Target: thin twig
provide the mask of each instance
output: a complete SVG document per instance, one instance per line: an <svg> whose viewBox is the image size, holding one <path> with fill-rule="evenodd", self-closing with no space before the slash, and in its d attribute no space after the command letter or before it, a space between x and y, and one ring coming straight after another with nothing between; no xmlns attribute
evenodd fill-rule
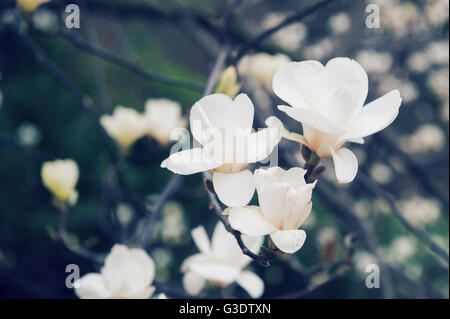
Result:
<svg viewBox="0 0 450 319"><path fill-rule="evenodd" d="M336 0L323 0L305 9L302 9L288 17L284 20L275 26L264 31L252 39L238 47L235 52L232 53L232 58L236 61L240 59L245 53L253 48L257 47L261 42L273 34L287 26L295 22L297 22L323 8Z"/></svg>
<svg viewBox="0 0 450 319"><path fill-rule="evenodd" d="M186 88L201 92L204 86L201 82L194 81L167 75L152 71L148 71L136 64L112 53L96 47L70 31L63 29L56 33L50 33L46 32L47 35L59 35L76 47L93 55L100 58L120 66L145 79L157 82L168 84L173 86Z"/></svg>
<svg viewBox="0 0 450 319"><path fill-rule="evenodd" d="M68 238L67 227L67 208L64 209L60 209L60 217L59 228L58 233L59 237L69 251L80 256L91 260L98 263L103 263L105 255L95 253L79 245L75 246L71 243Z"/></svg>
<svg viewBox="0 0 450 319"><path fill-rule="evenodd" d="M447 252L437 244L433 240L426 232L418 228L413 225L407 220L399 209L395 201L390 194L383 190L379 185L374 182L367 176L362 172L360 171L356 177L356 181L360 183L375 195L380 198L386 201L395 217L401 222L404 227L423 242L428 248L445 261L448 266L449 262L449 256Z"/></svg>

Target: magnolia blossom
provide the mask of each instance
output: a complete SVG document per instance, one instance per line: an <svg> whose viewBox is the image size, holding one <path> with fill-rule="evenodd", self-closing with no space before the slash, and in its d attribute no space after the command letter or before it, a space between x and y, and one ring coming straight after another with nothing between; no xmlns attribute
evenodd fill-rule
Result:
<svg viewBox="0 0 450 319"><path fill-rule="evenodd" d="M26 12L32 12L42 4L51 1L49 0L17 0L17 2L20 8Z"/></svg>
<svg viewBox="0 0 450 319"><path fill-rule="evenodd" d="M77 163L70 159L65 160L59 160L44 162L41 168L41 177L44 185L53 195L56 200L62 203L67 203L71 205L75 204L78 198L78 193L75 188L79 177L79 171Z"/></svg>
<svg viewBox="0 0 450 319"><path fill-rule="evenodd" d="M145 126L146 124L143 116L141 115L134 109L121 106L116 107L112 116L106 115L101 116L100 122L109 135L113 138L125 149L132 145L134 142L145 134Z"/></svg>
<svg viewBox="0 0 450 319"><path fill-rule="evenodd" d="M292 62L283 66L278 70L273 79L273 89L275 94L293 107L279 105L279 109L303 125L303 136L286 131L279 120L273 116L267 120L273 126L277 124L285 138L292 139L304 144L322 158L333 156L337 180L341 183L347 183L352 181L356 175L358 166L357 158L349 149L342 147L345 142L364 143L363 138L382 130L394 121L398 114L402 99L398 90L393 90L363 107L368 91L368 78L366 73L356 61L346 58L336 58L331 60L324 66L316 61Z"/></svg>
<svg viewBox="0 0 450 319"><path fill-rule="evenodd" d="M286 171L278 167L273 167L266 170L262 169L255 170L255 180L259 203L259 206L248 206L240 208L229 208L224 212L229 214L229 222L234 229L251 236L265 235L270 234L270 238L277 248L286 253L293 253L299 250L304 244L306 237L305 231L298 229L304 222L309 215L312 207L311 196L316 183L306 184L304 177L306 170L299 168L292 168Z"/></svg>
<svg viewBox="0 0 450 319"><path fill-rule="evenodd" d="M253 175L247 168L249 163L254 163L262 160L269 156L274 148L278 144L280 137L276 129L266 128L252 133L252 126L254 114L254 107L250 99L244 94L240 94L233 100L223 94L213 94L204 97L194 104L190 113L190 124L193 137L204 147L198 147L171 154L169 158L162 162L161 167L167 168L177 174L187 175L205 171L212 170L213 174L212 180L215 191L222 202L231 207L238 207L246 205L252 197L254 192L254 184Z"/></svg>
<svg viewBox="0 0 450 319"><path fill-rule="evenodd" d="M188 121L181 114L182 110L181 105L177 102L161 98L163 99L148 99L145 105L145 127L147 134L155 139L159 144L164 145L169 144L172 131L177 128L185 127Z"/></svg>
<svg viewBox="0 0 450 319"><path fill-rule="evenodd" d="M100 273L88 273L74 283L75 291L79 298L86 299L146 299L151 297L155 291L155 287L151 285L154 279L155 270L155 266L154 262L143 249L134 248L130 249L123 245L115 245L107 257Z"/></svg>
<svg viewBox="0 0 450 319"><path fill-rule="evenodd" d="M268 91L272 91L272 79L275 73L279 67L291 61L287 55L282 54L270 55L266 53L256 53L258 54L244 56L240 61L238 65L238 70L241 75L247 76L256 80L262 84Z"/></svg>
<svg viewBox="0 0 450 319"><path fill-rule="evenodd" d="M211 242L204 228L200 226L192 230L192 236L196 245L200 252L186 259L183 263L181 268L184 273L183 284L186 291L192 295L198 295L208 281L212 285L224 287L236 281L252 298L258 298L262 295L264 288L264 283L257 275L250 271L242 270L251 262L251 258L243 254L234 236L227 231L221 222L216 225ZM258 253L263 241L263 237L259 236L253 237L243 235L242 238L247 247L254 253Z"/></svg>

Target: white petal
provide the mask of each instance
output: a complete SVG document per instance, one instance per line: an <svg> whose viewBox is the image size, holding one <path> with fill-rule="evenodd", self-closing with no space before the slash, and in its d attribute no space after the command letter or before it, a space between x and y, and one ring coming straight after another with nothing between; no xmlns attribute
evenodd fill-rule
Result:
<svg viewBox="0 0 450 319"><path fill-rule="evenodd" d="M346 127L347 125L354 117L361 108L363 104L359 104L358 100L361 92L359 83L352 82L347 84L343 87L339 89L337 93L332 97L324 107L320 109L320 112L325 115L336 123L341 127Z"/></svg>
<svg viewBox="0 0 450 319"><path fill-rule="evenodd" d="M308 93L308 89L303 89L302 84L305 83L311 83L311 79L318 77L322 73L324 69L323 65L316 61L305 61L301 62L292 62L285 64L278 69L273 78L273 90L276 95L286 102L295 107L307 109L309 106L303 94Z"/></svg>
<svg viewBox="0 0 450 319"><path fill-rule="evenodd" d="M281 137L278 129L274 128L264 128L266 129L261 129L254 133L247 135L247 163L254 163L263 160L269 156L280 141Z"/></svg>
<svg viewBox="0 0 450 319"><path fill-rule="evenodd" d="M208 280L221 282L227 284L228 284L236 280L242 269L223 263L210 260L212 261L200 262L192 262L189 267L190 270L200 276Z"/></svg>
<svg viewBox="0 0 450 319"><path fill-rule="evenodd" d="M175 173L183 175L188 175L213 169L222 165L221 163L208 159L204 152L202 148L195 148L191 149L182 151L172 154L166 159L161 163L161 167L166 168Z"/></svg>
<svg viewBox="0 0 450 319"><path fill-rule="evenodd" d="M286 183L295 188L301 187L306 184L304 177L307 171L305 169L297 167L291 168L289 170L285 170L277 166L266 169L256 169L254 173L256 188L260 189L265 186L275 183Z"/></svg>
<svg viewBox="0 0 450 319"><path fill-rule="evenodd" d="M253 298L258 298L263 294L264 290L264 283L261 278L252 272L248 271L243 271L236 280L239 285Z"/></svg>
<svg viewBox="0 0 450 319"><path fill-rule="evenodd" d="M295 120L302 123L302 124L306 124L319 130L326 133L333 134L340 134L345 132L339 125L329 118L317 112L307 110L299 108L295 108L283 105L279 105L278 108L279 110L285 112L289 116Z"/></svg>
<svg viewBox="0 0 450 319"><path fill-rule="evenodd" d="M206 128L217 127L223 127L224 123L225 115L231 105L232 101L226 94L212 94L204 97L194 104L190 111L190 125L193 136L198 142L202 143L203 138L202 135Z"/></svg>
<svg viewBox="0 0 450 319"><path fill-rule="evenodd" d="M276 227L281 227L282 219L285 213L285 204L288 204L286 200L287 193L291 188L288 184L278 183L274 183L258 189L258 197L261 211L264 218L266 220Z"/></svg>
<svg viewBox="0 0 450 319"><path fill-rule="evenodd" d="M214 172L213 175L213 183L214 189L218 196L221 202L230 207L241 207L247 205L253 196L255 188L254 183L254 178L252 173L248 170L245 170L240 172L231 174Z"/></svg>
<svg viewBox="0 0 450 319"><path fill-rule="evenodd" d="M211 247L209 239L205 229L203 226L199 226L193 229L192 228L191 234L193 239L196 246L199 250L200 252L205 254L210 252L211 251Z"/></svg>
<svg viewBox="0 0 450 319"><path fill-rule="evenodd" d="M350 82L355 82L359 83L359 90L357 99L357 103L360 107L363 105L368 93L368 77L365 71L355 60L340 57L329 60L325 67L324 77L322 85L327 88L328 93L330 97L334 96L340 89Z"/></svg>
<svg viewBox="0 0 450 319"><path fill-rule="evenodd" d="M354 120L348 134L348 139L354 139L364 137L375 133L385 128L392 123L395 119L397 117L402 100L398 90L394 90L390 92L363 107L359 114Z"/></svg>
<svg viewBox="0 0 450 319"><path fill-rule="evenodd" d="M199 295L206 283L206 279L203 278L199 276L195 273L191 271L189 271L184 275L183 280L183 286L186 292L190 295L194 296Z"/></svg>
<svg viewBox="0 0 450 319"><path fill-rule="evenodd" d="M240 268L243 267L243 263L245 260L245 265L248 264L250 258L244 255L237 242L233 235L227 231L222 223L218 222L215 228L212 239L212 252L211 256L217 261Z"/></svg>
<svg viewBox="0 0 450 319"><path fill-rule="evenodd" d="M277 230L277 228L264 218L260 211L259 207L251 206L239 208L231 208L229 214L229 221L232 228L250 236L258 236L265 235Z"/></svg>
<svg viewBox="0 0 450 319"><path fill-rule="evenodd" d="M104 282L103 278L101 274L95 273L88 273L80 279L75 282L74 286L79 288L75 288L75 292L79 298L84 299L106 299L111 297L110 293L107 289Z"/></svg>
<svg viewBox="0 0 450 319"><path fill-rule="evenodd" d="M336 152L329 146L330 151L332 154L335 170L336 177L339 183L349 183L353 181L357 173L358 167L358 162L356 157L353 152L346 148L341 148Z"/></svg>
<svg viewBox="0 0 450 319"><path fill-rule="evenodd" d="M301 144L306 144L306 142L305 138L301 135L293 132L289 132L284 126L281 121L275 116L270 116L270 117L266 119L265 124L269 127L278 129L279 133L279 136L286 139L297 142Z"/></svg>
<svg viewBox="0 0 450 319"><path fill-rule="evenodd" d="M228 109L224 119L224 127L233 127L245 129L251 128L253 124L254 112L254 108L253 104L246 94L239 94L234 100Z"/></svg>
<svg viewBox="0 0 450 319"><path fill-rule="evenodd" d="M306 234L304 230L279 230L270 234L272 241L276 246L277 248L286 253L294 253L300 249L303 245L306 239Z"/></svg>

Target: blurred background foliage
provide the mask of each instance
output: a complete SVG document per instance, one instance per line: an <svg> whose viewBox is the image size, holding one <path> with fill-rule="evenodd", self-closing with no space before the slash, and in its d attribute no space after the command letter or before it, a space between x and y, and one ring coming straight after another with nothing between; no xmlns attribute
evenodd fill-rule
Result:
<svg viewBox="0 0 450 319"><path fill-rule="evenodd" d="M72 241L99 252L107 252L114 243L125 241L146 216L140 199L146 197L151 201L173 174L158 166L170 151L144 138L137 142L121 165L130 194L109 196L107 185L117 182L112 163L94 125L75 99L39 64L17 35L0 25L0 298L74 298L73 291L65 287L66 264L79 264L82 274L98 270L99 265L69 252L57 239L59 212L51 205L51 196L40 182L40 167L43 159L72 158L80 165L79 200L69 213L69 230ZM449 239L448 212L448 131L449 109L448 0L399 1L367 0L339 0L268 38L256 49L270 53L285 53L295 60L315 59L324 63L332 57L345 56L356 59L369 72L369 101L393 89L399 89L403 98L399 116L388 129L366 140L366 144L352 146L359 160L360 169L394 197L404 217L414 225L424 230L448 252ZM201 91L146 80L124 68L96 57L77 48L63 37L49 34L56 29L58 4L75 3L81 5L81 28L72 32L96 46L135 63L144 69L205 83L220 46L216 39L220 18L227 6L227 1L209 0L117 0L53 1L21 20L21 26L62 70L92 99L98 112L110 114L114 106L122 105L143 111L146 99L164 97L180 102L186 114L193 103L202 96ZM375 262L374 251L358 243L351 270L308 296L323 298L394 298L448 297L449 284L448 267L398 221L385 201L355 182L347 186L336 185L332 169L327 169L324 180L331 186L333 196L339 197L370 234L365 234L376 242L376 252L388 267L382 268L382 289L367 289L364 283L366 265ZM278 258L269 269L252 264L253 269L266 281L265 297L275 297L298 290L327 278L344 253L344 237L356 231L342 217L339 209L323 198L322 194L315 194L313 210L305 228L309 236L303 248L291 259ZM157 265L157 283L181 290L180 262L196 251L189 234L190 229L202 223L211 231L217 220L208 209L207 197L200 175L186 177L183 186L166 206L158 222L148 250ZM251 0L244 2L231 18L228 31L232 45L238 45L282 20L290 14L317 1L283 1ZM365 28L366 6L369 2L380 6L380 29ZM275 97L260 90L257 100L277 114ZM2 24L16 8L15 0L0 2ZM228 292L234 296L246 296L239 288L232 286Z"/></svg>

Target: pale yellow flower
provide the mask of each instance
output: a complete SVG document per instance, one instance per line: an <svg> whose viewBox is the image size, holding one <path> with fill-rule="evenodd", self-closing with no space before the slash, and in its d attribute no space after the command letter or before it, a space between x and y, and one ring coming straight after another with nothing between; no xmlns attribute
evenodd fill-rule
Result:
<svg viewBox="0 0 450 319"><path fill-rule="evenodd" d="M79 171L77 163L70 159L65 160L59 160L44 162L41 169L41 177L44 185L53 195L56 200L63 203L67 203L73 206L76 202L78 197L78 193L75 188L79 177Z"/></svg>
<svg viewBox="0 0 450 319"><path fill-rule="evenodd" d="M23 11L28 12L32 12L36 9L42 4L45 3L50 2L50 0L17 0L17 3L18 5Z"/></svg>
<svg viewBox="0 0 450 319"><path fill-rule="evenodd" d="M134 142L145 134L145 118L134 109L121 106L118 106L114 111L113 115L104 115L100 118L100 122L108 134L118 142L125 149L131 146Z"/></svg>

